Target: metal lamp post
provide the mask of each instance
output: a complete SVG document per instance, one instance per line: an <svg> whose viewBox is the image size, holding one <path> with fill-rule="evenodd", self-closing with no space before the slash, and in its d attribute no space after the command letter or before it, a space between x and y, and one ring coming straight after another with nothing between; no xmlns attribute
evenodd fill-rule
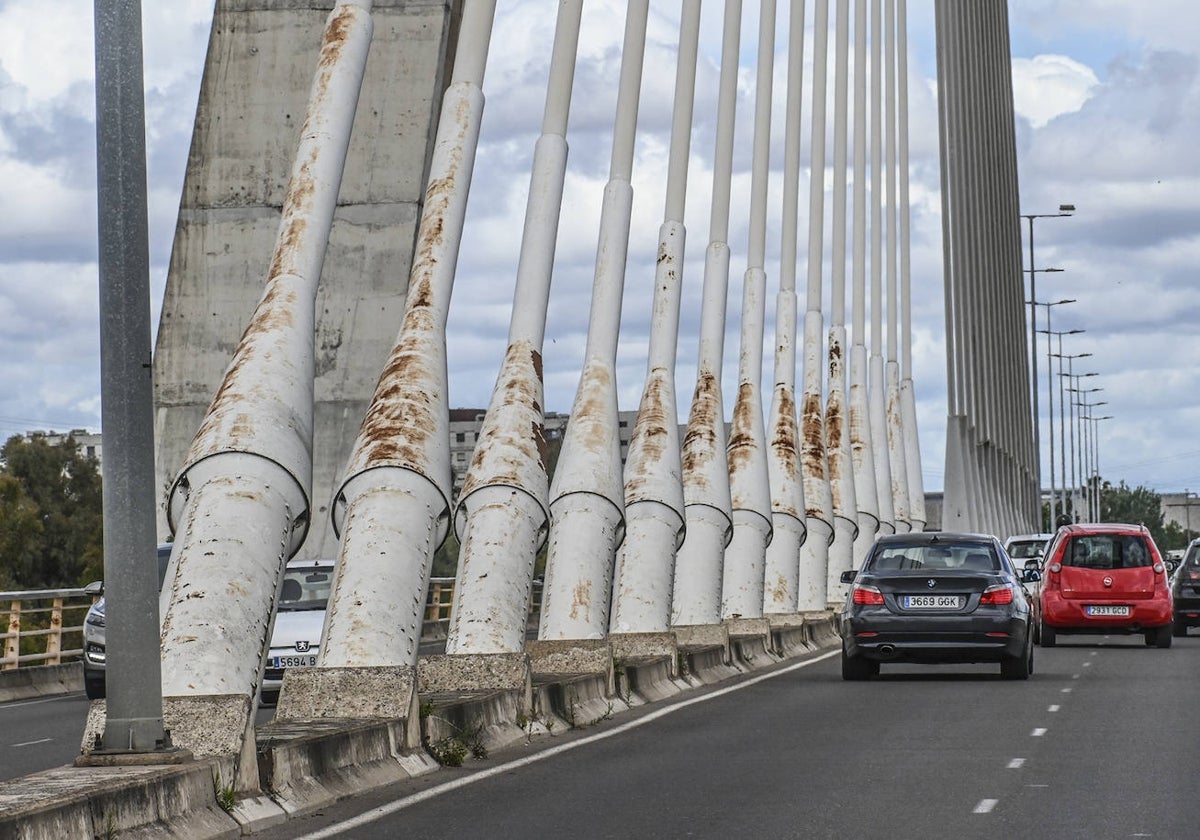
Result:
<svg viewBox="0 0 1200 840"><path fill-rule="evenodd" d="M1026 271L1030 275L1031 329L1031 375L1034 451L1037 455L1034 460L1035 479L1040 490L1040 452L1037 366L1036 283L1037 271L1034 256L1034 219L1071 216L1077 208L1072 204L1059 204L1059 212L1050 214L1020 214L1021 218L1028 219L1029 265Z"/></svg>
<svg viewBox="0 0 1200 840"><path fill-rule="evenodd" d="M1090 352L1075 354L1052 354L1059 359L1059 390L1061 419L1060 428L1061 459L1060 463L1062 468L1063 490L1060 506L1060 510L1064 515L1067 511L1066 505L1067 495L1067 444L1068 410L1063 379L1073 379L1073 359L1091 356ZM1071 462L1074 466L1074 443L1073 410L1070 419L1072 424L1070 441L1071 447ZM1063 372L1062 365L1064 358L1067 362L1067 371ZM1073 509L1070 517L1075 518ZM1084 375L1097 375L1092 373Z"/></svg>
<svg viewBox="0 0 1200 840"><path fill-rule="evenodd" d="M1101 387L1083 389L1077 387L1068 389L1077 395L1071 402L1076 424L1074 431L1077 436L1078 442L1075 457L1077 461L1079 482L1078 487L1081 501L1088 500L1086 469L1088 465L1088 444L1087 429L1084 423L1084 419L1089 409L1095 405L1108 404L1104 402L1096 403L1089 403L1085 395L1105 390ZM1090 519L1090 503L1085 508L1085 514ZM1077 465L1073 463L1073 471Z"/></svg>
<svg viewBox="0 0 1200 840"><path fill-rule="evenodd" d="M1093 403L1082 401L1078 404L1081 410L1080 419L1081 442L1082 441L1080 458L1081 464L1081 490L1090 522L1098 521L1098 503L1096 505L1098 477L1096 473L1093 456L1095 441L1095 427L1090 409L1107 404L1107 400Z"/></svg>
<svg viewBox="0 0 1200 840"><path fill-rule="evenodd" d="M1092 424L1092 432L1091 436L1092 446L1091 456L1092 460L1092 469L1096 479L1093 494L1094 498L1093 505L1094 514L1093 521L1102 521L1101 494L1099 463L1098 426L1100 421L1113 419L1113 415L1105 415L1097 417L1087 417Z"/></svg>
<svg viewBox="0 0 1200 840"><path fill-rule="evenodd" d="M1062 331L1057 333L1050 329L1051 323L1051 307L1076 302L1076 299L1063 299L1057 301L1041 303L1046 309L1046 317L1047 329L1037 331L1047 334L1047 373L1049 440L1050 445L1049 456L1050 473L1049 504L1049 530L1053 529L1056 518L1055 480L1054 463L1054 430L1053 411L1054 407L1053 390L1053 379L1051 345L1051 335L1059 334L1060 348L1061 353L1061 339ZM1073 330L1072 333L1082 332L1082 330ZM1040 461L1040 450L1036 456ZM1035 306L1039 304L1031 301Z"/></svg>

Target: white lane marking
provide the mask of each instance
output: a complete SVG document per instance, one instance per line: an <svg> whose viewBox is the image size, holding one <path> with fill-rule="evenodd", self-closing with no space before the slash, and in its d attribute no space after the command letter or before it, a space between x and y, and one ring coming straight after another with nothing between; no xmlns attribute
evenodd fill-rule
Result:
<svg viewBox="0 0 1200 840"><path fill-rule="evenodd" d="M1062 689L1061 688L1061 693L1067 694L1072 692L1072 687L1066 687Z"/></svg>
<svg viewBox="0 0 1200 840"><path fill-rule="evenodd" d="M1093 651L1088 654L1092 657L1094 657L1098 655L1098 651ZM1109 637L1105 637L1106 639Z"/></svg>
<svg viewBox="0 0 1200 840"><path fill-rule="evenodd" d="M1034 728L1031 733L1031 737L1041 737L1046 733L1047 729L1045 728Z"/></svg>
<svg viewBox="0 0 1200 840"><path fill-rule="evenodd" d="M975 806L974 811L975 814L985 814L991 812L998 802L998 799L983 799Z"/></svg>
<svg viewBox="0 0 1200 840"><path fill-rule="evenodd" d="M1082 663L1082 667L1087 667L1091 666L1092 663L1089 661L1084 661L1086 662Z"/></svg>
<svg viewBox="0 0 1200 840"><path fill-rule="evenodd" d="M415 805L460 788L534 763L583 746L627 732L689 706L710 700L792 672L840 654L839 648L832 651L777 671L755 677L738 684L656 710L643 717L590 736L561 745L436 786L311 833L295 838L295 840L323 840L365 825Z"/></svg>
<svg viewBox="0 0 1200 840"><path fill-rule="evenodd" d="M1057 704L1053 704L1048 707L1047 711L1051 713L1059 712L1060 706Z"/></svg>
<svg viewBox="0 0 1200 840"><path fill-rule="evenodd" d="M1013 758L1006 767L1009 769L1018 769L1023 766L1025 762L1025 758Z"/></svg>
<svg viewBox="0 0 1200 840"><path fill-rule="evenodd" d="M1076 680L1080 679L1081 675L1082 674L1077 673L1073 674L1071 678L1074 680Z"/></svg>
<svg viewBox="0 0 1200 840"><path fill-rule="evenodd" d="M21 747L28 746L50 742L54 739L51 738L44 738L36 740L12 744L11 747Z"/></svg>

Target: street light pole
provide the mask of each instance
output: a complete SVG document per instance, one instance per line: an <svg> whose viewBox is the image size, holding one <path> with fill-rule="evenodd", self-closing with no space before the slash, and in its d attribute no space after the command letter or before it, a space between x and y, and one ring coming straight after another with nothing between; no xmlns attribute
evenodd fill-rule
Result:
<svg viewBox="0 0 1200 840"><path fill-rule="evenodd" d="M1103 416L1090 418L1093 425L1092 439L1093 445L1093 459L1092 457L1093 468L1097 478L1095 489L1095 521L1102 521L1102 509L1101 504L1099 458L1098 433L1098 424L1100 421L1113 419L1112 415L1105 415Z"/></svg>
<svg viewBox="0 0 1200 840"><path fill-rule="evenodd" d="M1064 304L1076 302L1075 299L1064 299L1057 301L1040 304L1046 307L1046 315L1047 329L1039 332L1047 333L1047 388L1048 392L1049 448L1050 481L1049 494L1049 521L1047 530L1054 531L1056 518L1055 474L1054 465L1055 452L1054 443L1054 398L1051 335L1059 335L1060 353L1062 332L1056 332L1051 329L1051 307ZM1070 333L1082 332L1082 330L1074 330ZM1040 460L1040 451L1036 455Z"/></svg>
<svg viewBox="0 0 1200 840"><path fill-rule="evenodd" d="M1108 404L1104 401L1089 403L1084 395L1105 390L1101 387L1087 389L1071 388L1078 396L1072 400L1073 408L1078 408L1077 417L1079 440L1078 456L1080 501L1084 503L1088 521L1092 521L1091 512L1091 500L1090 477L1087 473L1090 463L1090 444L1089 427L1084 423L1088 416L1088 411L1094 406Z"/></svg>
<svg viewBox="0 0 1200 840"><path fill-rule="evenodd" d="M1027 270L1030 276L1031 323L1030 327L1031 343L1031 376L1034 449L1035 454L1033 467L1037 484L1040 509L1040 491L1041 487L1040 464L1040 449L1037 365L1036 282L1036 268L1034 256L1034 220L1041 218L1063 217L1072 215L1075 211L1074 204L1059 204L1059 212L1050 214L1020 214L1021 218L1028 219L1029 241L1029 266Z"/></svg>
<svg viewBox="0 0 1200 840"><path fill-rule="evenodd" d="M1063 380L1074 378L1073 369L1073 359L1091 356L1090 352L1075 354L1054 354L1059 360L1059 388L1061 420L1060 439L1062 455L1061 467L1062 465L1063 491L1060 509L1063 514L1067 514L1067 450L1068 408ZM1074 477L1074 412L1072 406L1070 416L1070 435L1072 474L1072 494ZM1067 362L1067 372L1063 373L1062 364L1064 358ZM1075 522L1075 512L1073 506L1069 517ZM1092 376L1096 373L1090 373L1083 376ZM1060 352L1061 350L1061 335L1060 337Z"/></svg>

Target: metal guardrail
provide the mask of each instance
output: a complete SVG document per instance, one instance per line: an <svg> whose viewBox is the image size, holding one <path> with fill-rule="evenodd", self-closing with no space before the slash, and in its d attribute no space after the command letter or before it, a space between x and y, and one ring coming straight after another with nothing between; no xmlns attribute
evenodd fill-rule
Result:
<svg viewBox="0 0 1200 840"><path fill-rule="evenodd" d="M0 659L0 670L12 670L28 664L55 665L81 657L83 621L87 611L95 599L85 594L83 588L36 590L0 592L0 627L8 628L0 636L3 641L3 655ZM69 646L78 639L78 646L64 647L64 636Z"/></svg>
<svg viewBox="0 0 1200 840"><path fill-rule="evenodd" d="M3 645L3 656L0 660L0 670L10 670L29 665L56 665L81 658L83 623L87 610L96 599L85 594L82 588L68 589L12 591L0 592L0 627L7 626L7 631L0 634ZM426 600L425 621L448 624L455 590L455 578L450 577L431 578ZM530 616L540 609L542 581L535 581L530 602ZM64 647L64 636L69 644L78 639L78 646ZM36 641L43 638L46 643L40 644Z"/></svg>

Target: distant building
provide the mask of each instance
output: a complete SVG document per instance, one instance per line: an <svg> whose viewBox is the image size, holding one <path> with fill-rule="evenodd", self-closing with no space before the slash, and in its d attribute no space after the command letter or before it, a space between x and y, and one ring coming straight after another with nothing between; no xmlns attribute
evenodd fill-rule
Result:
<svg viewBox="0 0 1200 840"><path fill-rule="evenodd" d="M1160 493L1160 505L1164 520L1164 525L1173 523L1185 532L1190 539L1200 535L1200 497L1186 490L1181 493Z"/></svg>
<svg viewBox="0 0 1200 840"><path fill-rule="evenodd" d="M76 450L80 456L96 460L98 474L102 472L102 435L98 433L91 433L84 429L76 429L69 432L42 431L40 430L28 432L25 436L27 440L41 439L51 446L63 446L69 438L74 440Z"/></svg>

